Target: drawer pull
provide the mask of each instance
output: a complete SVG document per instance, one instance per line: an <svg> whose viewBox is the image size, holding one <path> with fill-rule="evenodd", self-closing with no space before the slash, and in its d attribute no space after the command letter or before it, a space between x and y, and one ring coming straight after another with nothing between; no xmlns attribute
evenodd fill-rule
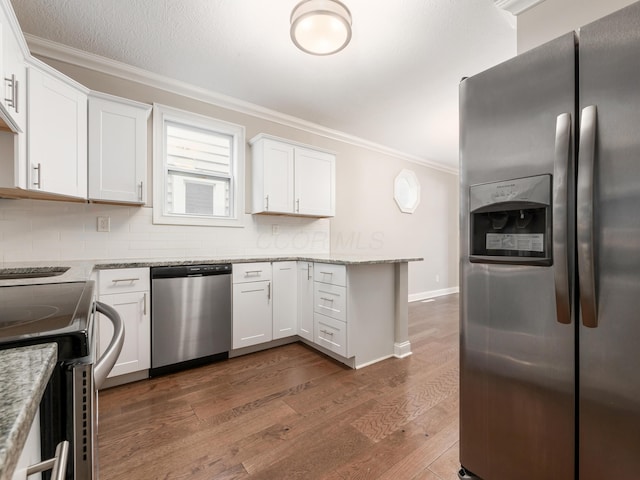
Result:
<svg viewBox="0 0 640 480"><path fill-rule="evenodd" d="M318 292L323 293L328 295L339 296L341 295L338 293L327 291L323 291L325 290L318 289Z"/></svg>
<svg viewBox="0 0 640 480"><path fill-rule="evenodd" d="M333 336L334 334L333 332L325 330L320 330L321 333L325 333L324 334Z"/></svg>
<svg viewBox="0 0 640 480"><path fill-rule="evenodd" d="M264 288L256 288L258 289L246 290L241 290L241 293L246 293L259 292L263 292L264 290ZM270 293L269 294L270 296Z"/></svg>
<svg viewBox="0 0 640 480"><path fill-rule="evenodd" d="M335 299L323 297L320 297L320 299L328 302L333 302L334 300Z"/></svg>
<svg viewBox="0 0 640 480"><path fill-rule="evenodd" d="M116 284L120 282L131 282L138 281L141 279L139 278L125 278L123 279L113 279L112 282Z"/></svg>
<svg viewBox="0 0 640 480"><path fill-rule="evenodd" d="M322 274L329 275L333 275L334 272L330 272L323 271L319 272Z"/></svg>
<svg viewBox="0 0 640 480"><path fill-rule="evenodd" d="M340 311L341 310L330 307L322 305L318 305L319 308L321 308L332 311L333 312L339 313Z"/></svg>
<svg viewBox="0 0 640 480"><path fill-rule="evenodd" d="M262 270L249 270L245 272L245 276L249 276L253 274L254 275L260 275L262 272Z"/></svg>

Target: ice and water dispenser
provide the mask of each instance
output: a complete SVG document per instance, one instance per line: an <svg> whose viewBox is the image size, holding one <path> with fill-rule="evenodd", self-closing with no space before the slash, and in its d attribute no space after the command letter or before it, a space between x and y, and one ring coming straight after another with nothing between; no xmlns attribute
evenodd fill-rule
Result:
<svg viewBox="0 0 640 480"><path fill-rule="evenodd" d="M551 247L551 175L541 175L470 186L470 261L478 263L492 263L542 265L552 265Z"/></svg>

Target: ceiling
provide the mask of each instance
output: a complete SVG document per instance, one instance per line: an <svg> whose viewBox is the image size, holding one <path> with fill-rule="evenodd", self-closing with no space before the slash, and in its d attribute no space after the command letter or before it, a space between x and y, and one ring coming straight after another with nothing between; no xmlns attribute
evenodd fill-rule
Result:
<svg viewBox="0 0 640 480"><path fill-rule="evenodd" d="M458 164L458 83L463 76L470 76L515 55L516 51L515 17L497 7L493 0L344 0L353 17L353 37L346 49L332 56L316 57L298 51L289 38L289 16L299 0L11 0L19 22L25 33L95 54L310 122L393 150L409 158L456 171Z"/></svg>

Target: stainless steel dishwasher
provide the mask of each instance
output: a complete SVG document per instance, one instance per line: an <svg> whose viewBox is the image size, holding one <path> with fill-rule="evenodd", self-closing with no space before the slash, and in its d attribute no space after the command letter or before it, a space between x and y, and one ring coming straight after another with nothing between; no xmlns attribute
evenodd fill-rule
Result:
<svg viewBox="0 0 640 480"><path fill-rule="evenodd" d="M217 265L200 265L155 267L151 268L151 296L152 300L151 321L151 364L150 375L155 376L227 358L231 345L231 304L232 300L231 279L232 267L229 263Z"/></svg>

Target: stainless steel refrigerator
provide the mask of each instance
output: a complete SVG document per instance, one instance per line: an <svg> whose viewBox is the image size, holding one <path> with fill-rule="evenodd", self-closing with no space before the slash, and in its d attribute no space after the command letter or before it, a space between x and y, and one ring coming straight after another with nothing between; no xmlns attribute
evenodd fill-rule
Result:
<svg viewBox="0 0 640 480"><path fill-rule="evenodd" d="M461 127L461 237L460 478L481 478L485 480L593 480L635 478L640 460L640 3L636 3L600 20L461 82L460 91Z"/></svg>

